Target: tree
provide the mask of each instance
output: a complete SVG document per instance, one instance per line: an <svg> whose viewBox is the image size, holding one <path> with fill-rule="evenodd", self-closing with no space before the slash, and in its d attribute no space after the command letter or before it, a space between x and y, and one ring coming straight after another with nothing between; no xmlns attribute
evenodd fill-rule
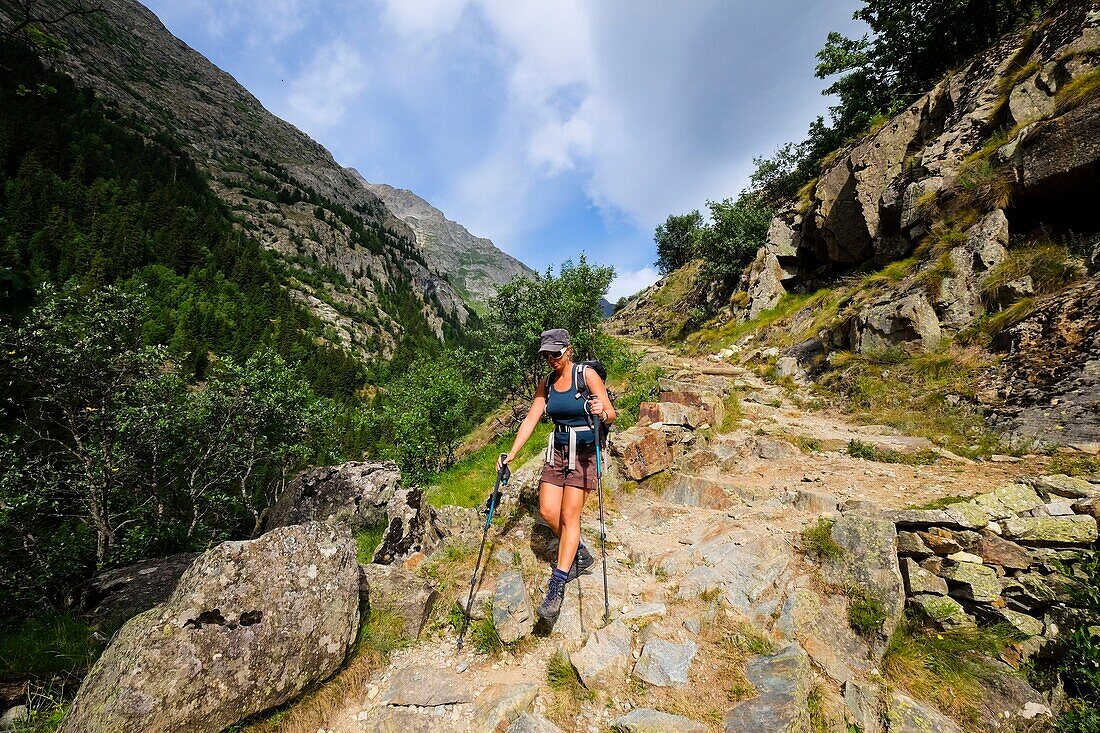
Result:
<svg viewBox="0 0 1100 733"><path fill-rule="evenodd" d="M664 224L657 225L654 237L658 257L655 265L662 274L667 274L685 265L695 256L698 239L703 229L703 219L698 210L682 215L670 215Z"/></svg>
<svg viewBox="0 0 1100 733"><path fill-rule="evenodd" d="M708 202L712 220L711 226L706 229L702 237L700 250L705 263L705 272L713 279L730 284L739 277L742 271L766 240L767 232L775 211L760 193L745 190L736 200L728 199L718 202Z"/></svg>

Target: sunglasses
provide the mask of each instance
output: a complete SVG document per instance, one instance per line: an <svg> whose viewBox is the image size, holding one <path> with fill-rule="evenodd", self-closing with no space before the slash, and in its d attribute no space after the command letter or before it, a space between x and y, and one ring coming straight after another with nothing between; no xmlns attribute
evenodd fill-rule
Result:
<svg viewBox="0 0 1100 733"><path fill-rule="evenodd" d="M545 359L549 361L552 360L558 360L564 356L565 352L568 347L565 347L560 350L556 352L551 352L543 351L542 354Z"/></svg>

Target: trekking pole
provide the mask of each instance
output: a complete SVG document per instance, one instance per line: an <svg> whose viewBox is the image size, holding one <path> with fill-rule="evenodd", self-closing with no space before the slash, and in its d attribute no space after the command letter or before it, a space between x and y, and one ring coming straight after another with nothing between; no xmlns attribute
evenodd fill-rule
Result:
<svg viewBox="0 0 1100 733"><path fill-rule="evenodd" d="M482 558L492 518L497 504L502 497L500 487L507 484L510 477L510 469L504 459L508 455L503 453L499 455L502 460L501 465L497 472L497 476L493 491L488 500L488 512L484 527L483 536L471 580L468 601L465 608L465 617L457 641L457 647L460 651L463 646L463 637L469 625L469 619L471 618L472 606L477 580L478 571Z"/></svg>
<svg viewBox="0 0 1100 733"><path fill-rule="evenodd" d="M599 509L600 539L604 597L604 624L609 623L609 603L606 558L606 529L602 491L602 459L599 432L601 421L597 415L593 421L593 426L595 441L597 478L597 488Z"/></svg>

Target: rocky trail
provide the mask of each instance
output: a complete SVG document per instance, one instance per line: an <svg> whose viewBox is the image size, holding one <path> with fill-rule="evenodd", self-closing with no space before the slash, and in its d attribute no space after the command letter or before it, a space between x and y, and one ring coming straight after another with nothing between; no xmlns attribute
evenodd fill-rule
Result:
<svg viewBox="0 0 1100 733"><path fill-rule="evenodd" d="M333 720L326 733L369 731L744 731L808 730L812 706L816 722L841 730L958 730L955 723L885 684L879 667L887 638L901 619L906 590L896 555L897 530L889 512L950 497L984 494L1041 471L1041 462L974 462L946 454L931 465L885 464L852 457L843 449L851 439L907 454L933 448L927 440L897 434L886 427L853 425L817 404L807 387L784 388L768 383L748 369L704 359L687 359L640 341L647 362L663 367L661 402L643 404L639 426L613 435L607 476L609 625L604 623L601 566L568 586L562 613L552 628L536 626L533 610L543 592L554 547L548 528L532 519L538 512L516 511L504 527L493 527L474 617L491 612L505 646L498 654L483 654L471 642L460 652L450 624L431 625L415 645L398 651ZM844 555L832 563L816 559L801 534L823 518L833 521L830 535ZM849 622L849 606L864 596L880 599L882 621L875 633L860 635ZM473 558L450 567L441 597L448 603L465 594ZM523 502L535 491L538 457L515 473L509 500ZM591 496L581 522L588 546L598 548L597 505ZM463 533L469 543L480 539L480 526L469 511ZM740 418L724 419L732 394L740 395ZM1005 705L1047 710L1035 695Z"/></svg>

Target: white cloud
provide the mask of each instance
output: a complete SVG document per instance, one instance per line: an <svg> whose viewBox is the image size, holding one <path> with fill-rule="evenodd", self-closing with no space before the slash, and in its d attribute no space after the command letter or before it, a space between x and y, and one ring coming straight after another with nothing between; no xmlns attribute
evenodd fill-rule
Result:
<svg viewBox="0 0 1100 733"><path fill-rule="evenodd" d="M617 275L611 284L607 296L608 302L615 303L621 298L632 295L653 284L660 278L660 273L652 267L647 266L638 270L630 271L625 271Z"/></svg>
<svg viewBox="0 0 1100 733"><path fill-rule="evenodd" d="M345 113L348 102L358 96L367 86L368 68L360 54L346 42L337 40L319 48L310 63L290 83L286 103L293 115L295 121L307 128L326 127L339 122Z"/></svg>

